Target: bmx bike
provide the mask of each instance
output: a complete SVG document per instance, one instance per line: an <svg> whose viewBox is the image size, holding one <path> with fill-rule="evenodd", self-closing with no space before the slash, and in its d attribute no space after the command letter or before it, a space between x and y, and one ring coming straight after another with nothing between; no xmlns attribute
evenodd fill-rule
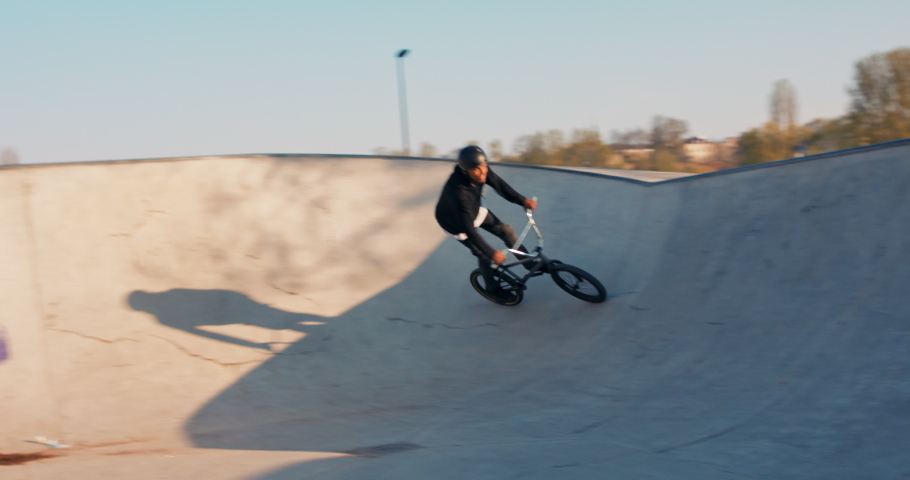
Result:
<svg viewBox="0 0 910 480"><path fill-rule="evenodd" d="M562 289L576 298L593 303L601 303L607 299L607 291L595 277L582 269L545 256L542 251L544 242L530 209L525 209L529 221L513 247L502 251L505 253L512 252L519 260L513 263L500 265L493 263L493 278L498 282L503 294L501 298L489 293L485 284L485 280L479 267L470 273L470 283L480 295L497 304L508 306L518 305L523 299L526 282L531 278L549 273L556 284ZM527 253L517 250L532 227L538 238L538 246L532 251ZM521 276L512 271L511 267L529 262L533 262L526 274Z"/></svg>

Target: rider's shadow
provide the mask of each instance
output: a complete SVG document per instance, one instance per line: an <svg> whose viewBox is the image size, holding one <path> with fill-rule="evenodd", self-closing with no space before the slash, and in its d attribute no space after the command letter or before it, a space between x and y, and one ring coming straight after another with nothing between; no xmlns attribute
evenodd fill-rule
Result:
<svg viewBox="0 0 910 480"><path fill-rule="evenodd" d="M255 335L243 337L235 334L219 332L220 327L243 325L249 325L266 329L271 332L289 331L306 333L306 325L324 325L325 318L319 316L288 312L254 301L244 294L227 290L209 290L173 289L164 292L154 293L142 291L133 291L126 300L132 309L153 314L161 324L207 338L242 346L274 351L279 344L290 343L274 338L263 338Z"/></svg>

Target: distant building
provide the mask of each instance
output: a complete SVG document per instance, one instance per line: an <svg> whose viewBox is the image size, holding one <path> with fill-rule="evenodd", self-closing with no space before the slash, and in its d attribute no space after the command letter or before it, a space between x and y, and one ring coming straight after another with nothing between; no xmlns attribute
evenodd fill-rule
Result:
<svg viewBox="0 0 910 480"><path fill-rule="evenodd" d="M705 137L699 136L695 136L685 140L682 147L683 154L688 162L697 163L708 163L713 162L717 155L719 147L714 143L708 141Z"/></svg>
<svg viewBox="0 0 910 480"><path fill-rule="evenodd" d="M738 147L738 138L732 137L720 142L712 142L701 136L695 136L685 140L682 149L687 161L694 163L710 163L728 161L735 153Z"/></svg>
<svg viewBox="0 0 910 480"><path fill-rule="evenodd" d="M739 138L731 137L721 141L711 141L701 135L688 138L684 141L681 148L685 161L697 164L707 164L725 162L731 162L737 151ZM633 161L651 156L655 150L653 146L640 144L611 144L614 155L618 155Z"/></svg>

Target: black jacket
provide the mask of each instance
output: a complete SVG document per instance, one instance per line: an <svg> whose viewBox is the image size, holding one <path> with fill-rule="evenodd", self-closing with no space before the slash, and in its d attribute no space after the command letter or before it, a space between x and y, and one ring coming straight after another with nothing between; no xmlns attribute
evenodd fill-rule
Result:
<svg viewBox="0 0 910 480"><path fill-rule="evenodd" d="M444 186L436 207L435 216L440 226L447 232L454 235L462 233L466 234L469 241L479 247L491 258L495 250L479 234L474 226L474 222L480 210L483 185L472 185L471 180L465 172L457 166ZM525 198L516 191L490 169L487 176L486 183L495 189L502 197L511 202L523 206Z"/></svg>

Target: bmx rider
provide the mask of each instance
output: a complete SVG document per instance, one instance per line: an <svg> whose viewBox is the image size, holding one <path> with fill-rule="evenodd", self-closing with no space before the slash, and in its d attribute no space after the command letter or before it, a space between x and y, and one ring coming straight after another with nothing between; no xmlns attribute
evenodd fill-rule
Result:
<svg viewBox="0 0 910 480"><path fill-rule="evenodd" d="M498 297L506 296L498 282L494 280L492 262L502 265L508 259L504 253L491 247L476 229L481 228L491 233L502 240L508 248L512 248L517 240L517 236L513 228L499 219L482 204L482 191L485 184L491 186L501 196L511 202L533 211L537 206L537 202L521 195L490 169L485 153L480 147L471 145L464 148L460 151L457 165L443 188L441 195L436 207L435 216L439 224L446 232L468 248L477 257L488 294ZM522 264L530 270L533 266L533 261ZM522 244L517 250L528 252Z"/></svg>

